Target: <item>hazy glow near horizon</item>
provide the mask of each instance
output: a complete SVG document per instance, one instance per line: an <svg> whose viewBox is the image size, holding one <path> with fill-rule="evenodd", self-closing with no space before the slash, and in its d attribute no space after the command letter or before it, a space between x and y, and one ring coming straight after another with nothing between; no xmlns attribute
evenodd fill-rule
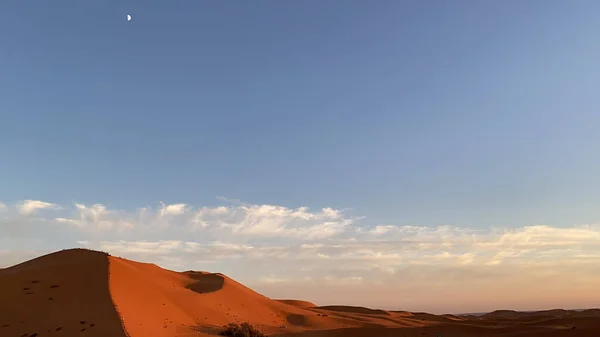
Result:
<svg viewBox="0 0 600 337"><path fill-rule="evenodd" d="M156 208L143 207L133 211L110 209L100 204L57 205L46 201L28 200L12 205L2 204L0 227L4 237L0 241L5 250L0 255L0 264L6 266L41 253L71 247L83 247L101 250L130 259L154 263L172 270L204 270L224 273L271 297L304 299L323 304L345 304L404 310L437 312L471 312L505 308L526 309L594 306L600 298L595 289L600 278L600 226L591 225L560 228L541 225L518 228L483 229L445 226L437 227L369 225L367 220L337 209L325 208L313 211L304 207L293 209L276 205L231 204L223 198L223 206L197 207L185 204L158 204ZM45 241L49 234L57 241Z"/></svg>

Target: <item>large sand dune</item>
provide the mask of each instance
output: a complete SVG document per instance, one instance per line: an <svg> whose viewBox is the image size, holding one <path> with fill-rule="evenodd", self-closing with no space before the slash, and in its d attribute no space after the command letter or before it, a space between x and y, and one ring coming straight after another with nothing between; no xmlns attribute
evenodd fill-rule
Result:
<svg viewBox="0 0 600 337"><path fill-rule="evenodd" d="M473 316L465 317L401 311L387 311L353 306L317 306L309 302L298 300L272 300L221 274L195 271L177 272L166 270L152 264L136 262L93 251L74 249L49 254L0 271L0 336L32 337L43 336L100 336L104 337L191 336L215 336L227 323L248 321L270 335L302 337L337 336L435 336L441 333L444 337L487 336L600 336L600 310L573 311L560 309L529 313L501 310L477 317Z"/></svg>

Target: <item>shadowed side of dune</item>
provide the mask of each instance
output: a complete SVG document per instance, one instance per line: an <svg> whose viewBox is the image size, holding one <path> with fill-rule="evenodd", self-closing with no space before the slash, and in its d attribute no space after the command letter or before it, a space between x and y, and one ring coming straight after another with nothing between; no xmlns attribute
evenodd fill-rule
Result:
<svg viewBox="0 0 600 337"><path fill-rule="evenodd" d="M103 337L107 336L122 337L127 336L113 302L109 289L109 267L107 254L80 249L60 251L40 257L0 271L0 336L44 336L50 333L66 336L75 336L79 335Z"/></svg>
<svg viewBox="0 0 600 337"><path fill-rule="evenodd" d="M302 308L313 308L317 306L313 303L308 301L297 300L287 299L277 299L276 301L286 304L291 305Z"/></svg>
<svg viewBox="0 0 600 337"><path fill-rule="evenodd" d="M197 293L208 293L217 291L223 288L224 282L225 281L223 276L216 274L193 274L188 276L195 281L185 287Z"/></svg>
<svg viewBox="0 0 600 337"><path fill-rule="evenodd" d="M192 279L195 279L203 276L207 274L211 274L210 272L200 271L188 270L181 273Z"/></svg>
<svg viewBox="0 0 600 337"><path fill-rule="evenodd" d="M299 326L307 326L309 322L308 321L306 315L292 314L286 316L286 319L289 324Z"/></svg>
<svg viewBox="0 0 600 337"><path fill-rule="evenodd" d="M481 318L486 319L499 319L497 318L504 319L515 318L519 316L518 312L514 310L496 310L491 312L480 316Z"/></svg>
<svg viewBox="0 0 600 337"><path fill-rule="evenodd" d="M323 310L340 312L353 313L365 314L376 315L390 315L390 313L386 311L377 309L372 309L364 307L352 306L319 306L314 308Z"/></svg>
<svg viewBox="0 0 600 337"><path fill-rule="evenodd" d="M434 322L449 322L462 321L463 319L450 315L439 315L431 314L423 312L414 312L416 313L412 313L412 317L419 320L423 321Z"/></svg>

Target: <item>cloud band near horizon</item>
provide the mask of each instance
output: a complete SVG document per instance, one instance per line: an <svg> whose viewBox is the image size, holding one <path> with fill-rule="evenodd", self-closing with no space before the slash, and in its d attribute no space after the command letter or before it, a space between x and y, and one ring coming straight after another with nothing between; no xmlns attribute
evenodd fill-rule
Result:
<svg viewBox="0 0 600 337"><path fill-rule="evenodd" d="M180 270L194 269L222 272L272 297L296 297L326 304L338 303L435 312L483 311L496 308L586 307L600 300L593 290L600 278L600 225L576 225L569 227L534 225L515 228L487 228L447 226L431 227L368 224L368 219L355 216L345 211L328 208L313 211L305 207L291 208L275 205L256 205L220 198L224 205L216 207L198 207L186 204L164 204L132 210L110 209L101 204L58 205L47 201L27 200L13 204L0 203L0 229L3 233L0 266L7 266L42 253L64 248L83 247L100 250L138 261L152 262L169 269ZM348 290L357 296L348 299Z"/></svg>

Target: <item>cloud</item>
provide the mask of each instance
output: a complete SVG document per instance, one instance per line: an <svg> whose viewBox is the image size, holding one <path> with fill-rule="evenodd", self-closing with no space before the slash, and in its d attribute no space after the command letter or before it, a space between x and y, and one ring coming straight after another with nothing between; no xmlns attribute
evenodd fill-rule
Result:
<svg viewBox="0 0 600 337"><path fill-rule="evenodd" d="M89 206L82 204L76 203L74 212L76 216L72 218L62 217L55 218L55 221L75 226L83 230L98 231L109 231L111 230L119 232L134 227L134 224L122 218L118 211L108 210L103 204L94 204Z"/></svg>
<svg viewBox="0 0 600 337"><path fill-rule="evenodd" d="M223 205L212 207L158 203L157 207L143 207L135 210L111 209L102 204L57 205L28 200L16 205L15 211L0 221L0 231L7 234L0 244L16 254L23 247L49 250L77 246L103 250L115 255L146 262L177 270L206 270L224 273L270 296L297 297L326 304L339 303L428 311L484 310L497 308L503 305L538 306L542 304L559 307L569 304L584 306L593 300L600 301L600 295L591 295L600 277L600 225L561 227L536 225L513 228L470 228L449 226L429 227L425 226L367 225L368 219L355 217L344 211L325 207L315 211L305 207L293 208L277 205L254 205L226 199ZM39 209L54 209L53 217L43 217ZM486 301L496 301L493 307L486 307ZM570 292L572 299L562 296L562 292ZM456 309L457 302L464 309ZM348 299L348 292L355 294Z"/></svg>
<svg viewBox="0 0 600 337"><path fill-rule="evenodd" d="M142 241L129 242L125 241L107 242L100 242L99 248L104 251L113 252L120 254L135 253L139 253L155 255L160 255L169 253L177 249L181 249L182 241L170 240L154 242Z"/></svg>
<svg viewBox="0 0 600 337"><path fill-rule="evenodd" d="M329 208L324 208L316 212L311 212L308 208L304 207L293 209L281 206L267 205L233 205L214 207L192 207L186 204L165 204L161 202L159 208L155 209L148 207L141 208L134 212L130 212L119 210L110 210L101 204L88 205L76 204L70 208L70 214L54 218L56 222L74 226L86 232L130 234L131 239L144 235L161 233L166 230L172 231L174 235L185 233L192 235L200 232L209 233L215 238L224 235L230 235L238 237L271 238L279 238L284 237L302 240L316 240L332 237L343 232L353 223L354 219L345 217L343 212Z"/></svg>
<svg viewBox="0 0 600 337"><path fill-rule="evenodd" d="M53 203L46 202L37 200L25 200L17 206L20 213L24 215L29 215L34 213L39 210L49 209L53 209L55 210L60 208L59 206Z"/></svg>
<svg viewBox="0 0 600 337"><path fill-rule="evenodd" d="M161 216L170 215L180 215L184 213L187 205L182 203L178 204L175 204L167 205L162 202L161 203L162 207L160 210L160 214Z"/></svg>
<svg viewBox="0 0 600 337"><path fill-rule="evenodd" d="M286 283L291 281L291 280L283 278L264 277L260 279L260 282L268 284L281 283Z"/></svg>

